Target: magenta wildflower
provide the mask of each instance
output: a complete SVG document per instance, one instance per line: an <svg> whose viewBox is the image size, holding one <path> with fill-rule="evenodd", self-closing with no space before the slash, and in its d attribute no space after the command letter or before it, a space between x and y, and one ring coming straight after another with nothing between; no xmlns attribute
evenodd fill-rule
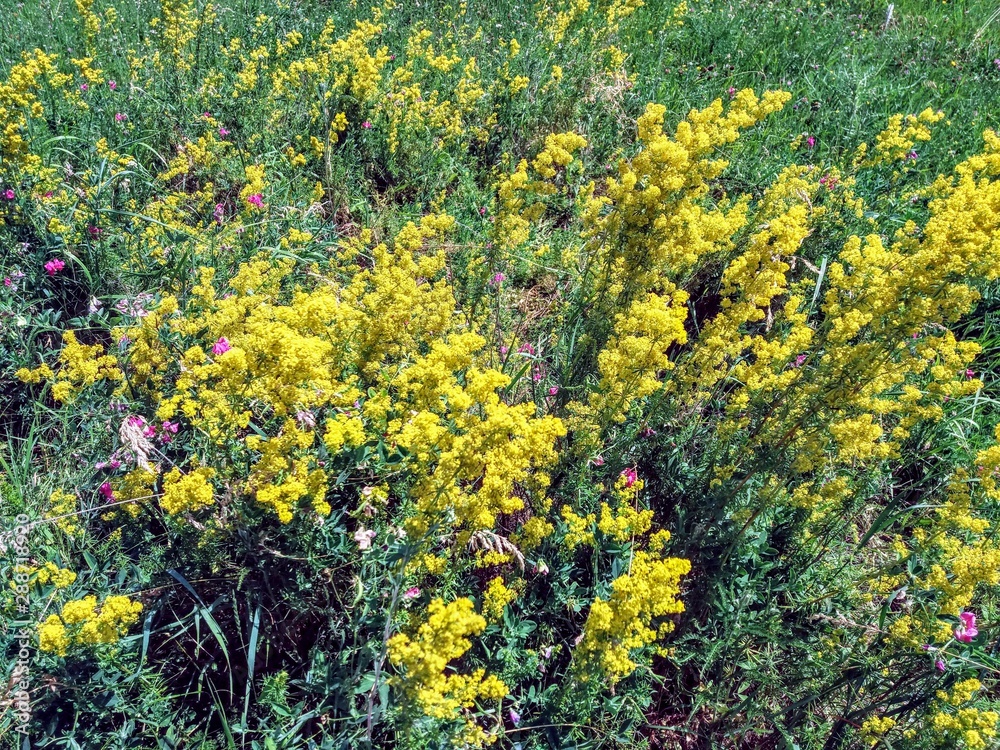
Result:
<svg viewBox="0 0 1000 750"><path fill-rule="evenodd" d="M254 194L247 197L247 202L259 208L263 205L263 196L260 194Z"/></svg>
<svg viewBox="0 0 1000 750"><path fill-rule="evenodd" d="M944 661L939 659L935 663L936 668L941 672L947 671L946 670L946 666Z"/></svg>
<svg viewBox="0 0 1000 750"><path fill-rule="evenodd" d="M111 486L110 482L105 481L100 487L99 490L100 494L109 502L114 501L114 493Z"/></svg>
<svg viewBox="0 0 1000 750"><path fill-rule="evenodd" d="M633 467L628 467L621 472L620 476L625 479L625 487L628 488L632 487L638 479L636 469Z"/></svg>
<svg viewBox="0 0 1000 750"><path fill-rule="evenodd" d="M230 343L228 341L225 337L220 337L212 347L212 353L217 356L223 354L231 349Z"/></svg>
<svg viewBox="0 0 1000 750"><path fill-rule="evenodd" d="M11 278L9 277L5 277L4 280L4 286L8 287L12 287L13 286L13 282Z"/></svg>
<svg viewBox="0 0 1000 750"><path fill-rule="evenodd" d="M509 711L509 716L512 723L515 727L519 725L521 718L519 714L512 708Z"/></svg>
<svg viewBox="0 0 1000 750"><path fill-rule="evenodd" d="M117 86L116 82L114 80L110 80L109 82L108 80L108 85L109 89L113 91L116 90Z"/></svg>
<svg viewBox="0 0 1000 750"><path fill-rule="evenodd" d="M373 127L371 122L366 120L362 123L362 127L365 129L370 129Z"/></svg>
<svg viewBox="0 0 1000 750"><path fill-rule="evenodd" d="M554 396L558 394L559 390L560 389L556 386L551 386L548 392L549 396Z"/></svg>
<svg viewBox="0 0 1000 750"><path fill-rule="evenodd" d="M216 203L213 213L213 217L217 223L221 225L223 222L225 214L225 207L223 203Z"/></svg>
<svg viewBox="0 0 1000 750"><path fill-rule="evenodd" d="M491 286L499 286L507 277L502 273L496 273L492 278L490 282Z"/></svg>
<svg viewBox="0 0 1000 750"><path fill-rule="evenodd" d="M421 592L419 588L415 586L406 590L403 595L403 599L413 599L419 597Z"/></svg>
<svg viewBox="0 0 1000 750"><path fill-rule="evenodd" d="M971 369L967 369L965 372L965 376L967 379L971 379L975 376L975 372Z"/></svg>
<svg viewBox="0 0 1000 750"><path fill-rule="evenodd" d="M52 259L44 264L44 268L49 276L53 276L65 267L65 263L59 259Z"/></svg>
<svg viewBox="0 0 1000 750"><path fill-rule="evenodd" d="M220 127L218 130L219 136L224 138L230 134L230 131L224 127Z"/></svg>
<svg viewBox="0 0 1000 750"><path fill-rule="evenodd" d="M82 83L79 88L80 88L80 90L84 92L88 91L89 87L90 86L86 83Z"/></svg>
<svg viewBox="0 0 1000 750"><path fill-rule="evenodd" d="M121 113L117 113L116 112L115 117L116 122L122 122L128 119L128 118L127 114Z"/></svg>
<svg viewBox="0 0 1000 750"><path fill-rule="evenodd" d="M976 626L976 615L971 612L962 612L959 617L961 624L954 632L955 638L959 641L965 643L969 643L977 636L979 632Z"/></svg>
<svg viewBox="0 0 1000 750"><path fill-rule="evenodd" d="M14 189L8 189L3 192L3 197L7 200L14 200L16 195Z"/></svg>
<svg viewBox="0 0 1000 750"><path fill-rule="evenodd" d="M812 149L815 145L816 141L814 136L811 135L806 138L806 141L808 148Z"/></svg>

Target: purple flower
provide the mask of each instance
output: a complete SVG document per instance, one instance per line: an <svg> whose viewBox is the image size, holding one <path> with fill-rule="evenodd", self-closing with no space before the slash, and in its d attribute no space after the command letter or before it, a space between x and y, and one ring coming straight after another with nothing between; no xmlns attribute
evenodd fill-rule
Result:
<svg viewBox="0 0 1000 750"><path fill-rule="evenodd" d="M946 666L944 661L939 659L935 663L936 668L941 672L947 671L946 670Z"/></svg>
<svg viewBox="0 0 1000 750"><path fill-rule="evenodd" d="M367 120L362 123L362 127L365 129L371 129L373 126L371 122Z"/></svg>
<svg viewBox="0 0 1000 750"><path fill-rule="evenodd" d="M502 273L497 273L491 278L490 284L495 287L500 285L507 277Z"/></svg>
<svg viewBox="0 0 1000 750"><path fill-rule="evenodd" d="M113 91L116 90L117 86L116 82L114 80L110 80L109 79L108 84L109 89Z"/></svg>
<svg viewBox="0 0 1000 750"><path fill-rule="evenodd" d="M637 480L637 470L633 467L628 467L621 472L620 476L624 478L625 482L625 487L629 488L633 486Z"/></svg>
<svg viewBox="0 0 1000 750"><path fill-rule="evenodd" d="M79 87L81 91L85 92L89 89L89 85L86 83L82 83Z"/></svg>
<svg viewBox="0 0 1000 750"><path fill-rule="evenodd" d="M247 197L247 202L259 208L263 206L263 196L260 194L254 194Z"/></svg>
<svg viewBox="0 0 1000 750"><path fill-rule="evenodd" d="M114 493L111 486L110 482L105 481L100 487L99 490L100 494L105 498L107 502L112 502L114 499Z"/></svg>
<svg viewBox="0 0 1000 750"><path fill-rule="evenodd" d="M220 127L218 130L219 136L224 138L230 134L230 131L224 127Z"/></svg>
<svg viewBox="0 0 1000 750"><path fill-rule="evenodd" d="M7 189L2 194L5 199L11 201L15 199L15 191L12 189Z"/></svg>
<svg viewBox="0 0 1000 750"><path fill-rule="evenodd" d="M509 711L509 716L512 723L515 727L519 725L521 720L521 717L512 707Z"/></svg>
<svg viewBox="0 0 1000 750"><path fill-rule="evenodd" d="M815 145L816 141L815 137L810 135L806 139L806 143L808 148L812 149Z"/></svg>
<svg viewBox="0 0 1000 750"><path fill-rule="evenodd" d="M223 354L231 349L231 345L225 337L220 337L213 345L211 350L213 354L217 356Z"/></svg>
<svg viewBox="0 0 1000 750"><path fill-rule="evenodd" d="M128 119L128 118L127 114L121 113L117 113L116 112L115 117L116 122L123 122Z"/></svg>

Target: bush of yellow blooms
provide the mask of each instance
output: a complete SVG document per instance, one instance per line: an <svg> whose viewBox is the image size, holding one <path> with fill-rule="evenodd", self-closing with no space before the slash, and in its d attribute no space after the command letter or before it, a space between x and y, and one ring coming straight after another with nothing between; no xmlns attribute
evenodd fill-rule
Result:
<svg viewBox="0 0 1000 750"><path fill-rule="evenodd" d="M747 145L799 107L782 87L725 89L687 109L636 86L628 64L649 23L679 39L701 21L697 5L629 0L563 0L523 5L524 29L512 36L473 3L445 1L447 21L393 0L334 9L284 2L257 16L224 1L159 0L128 11L104 0L74 0L66 46L24 50L0 77L0 242L4 243L0 315L23 332L0 335L0 386L11 405L0 419L0 512L21 519L0 545L10 576L0 607L13 626L0 639L14 656L32 646L27 690L29 713L0 713L0 732L52 747L640 747L990 748L1000 741L995 635L1000 552L994 533L1000 499L1000 413L982 371L1000 269L1000 135L986 128L978 148L933 175L916 168L916 149L935 142L947 116L935 108L895 115L825 161L802 156L816 141L804 132L785 150Z"/></svg>

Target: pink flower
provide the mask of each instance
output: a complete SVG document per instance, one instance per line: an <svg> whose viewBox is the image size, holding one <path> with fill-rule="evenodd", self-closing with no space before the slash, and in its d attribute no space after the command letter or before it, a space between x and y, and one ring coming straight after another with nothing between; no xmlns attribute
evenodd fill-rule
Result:
<svg viewBox="0 0 1000 750"><path fill-rule="evenodd" d="M218 130L219 136L224 138L230 134L230 131L224 127L220 127Z"/></svg>
<svg viewBox="0 0 1000 750"><path fill-rule="evenodd" d="M211 350L213 354L217 356L223 354L231 349L231 345L225 337L220 337L213 345Z"/></svg>
<svg viewBox="0 0 1000 750"><path fill-rule="evenodd" d="M560 389L556 386L551 386L548 392L549 396L554 396L558 394L559 390Z"/></svg>
<svg viewBox="0 0 1000 750"><path fill-rule="evenodd" d="M911 150L907 155L907 159L911 160L915 160L919 157L918 156L917 152L915 150Z"/></svg>
<svg viewBox="0 0 1000 750"><path fill-rule="evenodd" d="M15 200L15 191L12 189L8 189L2 193L3 197L7 200Z"/></svg>
<svg viewBox="0 0 1000 750"><path fill-rule="evenodd" d="M370 549L372 540L376 534L376 532L372 530L367 530L362 527L355 532L353 538L357 543L360 550L365 550Z"/></svg>
<svg viewBox="0 0 1000 750"><path fill-rule="evenodd" d="M371 122L366 120L362 123L362 127L365 129L370 129L373 127Z"/></svg>
<svg viewBox="0 0 1000 750"><path fill-rule="evenodd" d="M959 641L965 643L969 643L977 636L979 631L976 626L976 617L974 613L970 612L962 612L959 617L961 624L954 632L955 638Z"/></svg>
<svg viewBox="0 0 1000 750"><path fill-rule="evenodd" d="M946 670L946 666L944 661L939 659L935 663L936 668L941 672L947 671Z"/></svg>
<svg viewBox="0 0 1000 750"><path fill-rule="evenodd" d="M419 597L421 592L419 588L414 586L405 591L402 597L407 600L412 599Z"/></svg>
<svg viewBox="0 0 1000 750"><path fill-rule="evenodd" d="M812 149L815 145L816 141L814 137L810 135L806 139L806 143L808 148Z"/></svg>
<svg viewBox="0 0 1000 750"><path fill-rule="evenodd" d="M100 487L99 490L100 494L109 502L114 501L114 493L111 486L110 482L105 481Z"/></svg>
<svg viewBox="0 0 1000 750"><path fill-rule="evenodd" d="M651 437L655 435L656 431L651 428L647 425L642 429L640 434L644 437Z"/></svg>
<svg viewBox="0 0 1000 750"><path fill-rule="evenodd" d="M259 208L263 205L263 196L260 194L254 194L247 197L247 202Z"/></svg>
<svg viewBox="0 0 1000 750"><path fill-rule="evenodd" d="M65 263L59 259L52 259L43 265L49 276L53 276L65 267Z"/></svg>
<svg viewBox="0 0 1000 750"><path fill-rule="evenodd" d="M506 278L503 273L496 273L492 278L490 282L491 286L499 286Z"/></svg>
<svg viewBox="0 0 1000 750"><path fill-rule="evenodd" d="M108 84L109 89L113 91L116 90L117 86L116 82L114 80L110 80L109 79Z"/></svg>
<svg viewBox="0 0 1000 750"><path fill-rule="evenodd" d="M737 91L734 87L730 87L727 92L730 97L734 97Z"/></svg>
<svg viewBox="0 0 1000 750"><path fill-rule="evenodd" d="M600 466L604 465L605 461L602 456L599 455L592 459L591 462L594 466Z"/></svg>
<svg viewBox="0 0 1000 750"><path fill-rule="evenodd" d="M122 122L128 119L127 115L123 113L117 113L116 112L115 117L116 122Z"/></svg>
<svg viewBox="0 0 1000 750"><path fill-rule="evenodd" d="M807 358L807 354L801 354L796 357L794 364L794 367L798 368L803 365Z"/></svg>
<svg viewBox="0 0 1000 750"><path fill-rule="evenodd" d="M479 208L479 214L482 215L480 216L485 215L487 210L485 206Z"/></svg>
<svg viewBox="0 0 1000 750"><path fill-rule="evenodd" d="M103 230L97 226L89 225L87 228L88 233L93 237L97 238L102 234Z"/></svg>
<svg viewBox="0 0 1000 750"><path fill-rule="evenodd" d="M535 355L535 350L532 344L526 343L520 346L518 350L519 353L526 353L531 355Z"/></svg>
<svg viewBox="0 0 1000 750"><path fill-rule="evenodd" d="M967 369L965 372L965 376L967 379L971 379L975 376L975 372L971 369Z"/></svg>
<svg viewBox="0 0 1000 750"><path fill-rule="evenodd" d="M213 213L213 217L217 223L221 225L223 222L225 214L225 207L223 203L217 203L214 209Z"/></svg>
<svg viewBox="0 0 1000 750"><path fill-rule="evenodd" d="M89 89L89 85L86 83L82 83L79 87L81 91L85 92Z"/></svg>
<svg viewBox="0 0 1000 750"><path fill-rule="evenodd" d="M625 479L625 485L627 489L633 486L637 480L637 470L633 467L628 467L621 472L621 476Z"/></svg>
<svg viewBox="0 0 1000 750"><path fill-rule="evenodd" d="M142 430L142 434L147 438L151 438L155 436L156 430L155 425L149 424Z"/></svg>

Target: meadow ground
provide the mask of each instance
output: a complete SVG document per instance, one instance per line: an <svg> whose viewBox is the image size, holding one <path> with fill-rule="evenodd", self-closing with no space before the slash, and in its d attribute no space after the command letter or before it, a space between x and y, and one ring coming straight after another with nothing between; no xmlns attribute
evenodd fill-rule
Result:
<svg viewBox="0 0 1000 750"><path fill-rule="evenodd" d="M1000 332L1000 5L997 0L872 2L561 0L553 2L257 2L253 0L0 0L0 612L0 744L14 748L699 748L987 748L999 746L1000 412L997 408Z"/></svg>

